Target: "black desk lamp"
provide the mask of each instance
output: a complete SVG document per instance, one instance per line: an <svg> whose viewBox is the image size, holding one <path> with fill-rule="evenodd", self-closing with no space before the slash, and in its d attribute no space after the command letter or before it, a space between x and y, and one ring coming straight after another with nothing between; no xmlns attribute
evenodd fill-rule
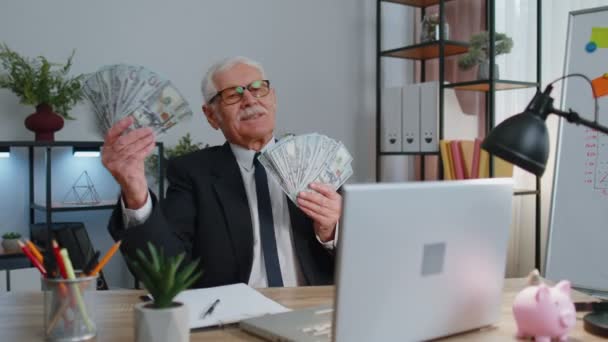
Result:
<svg viewBox="0 0 608 342"><path fill-rule="evenodd" d="M513 116L504 121L491 131L482 144L483 149L540 177L544 172L549 152L549 136L545 121L549 114L555 114L566 118L568 122L583 125L597 130L608 135L608 128L598 123L598 111L597 98L595 98L595 116L594 121L587 120L571 109L566 112L553 107L553 99L550 95L554 83L567 77L574 76L584 77L591 86L591 81L585 76L581 74L571 74L556 80L549 84L543 92L538 91L528 105L524 112Z"/></svg>
<svg viewBox="0 0 608 342"><path fill-rule="evenodd" d="M608 128L598 123L598 108L597 99L595 97L594 120L592 121L583 118L577 113L571 109L566 112L553 107L553 99L550 95L554 83L570 76L577 76L586 79L592 87L591 81L583 74L570 74L551 82L542 93L538 90L524 112L511 117L501 123L490 132L482 144L483 149L540 177L544 172L549 152L549 136L545 121L549 114L555 114L566 118L568 122L583 125L599 131L608 135ZM591 333L602 336L608 337L608 305L593 307L594 312L584 315L584 328Z"/></svg>

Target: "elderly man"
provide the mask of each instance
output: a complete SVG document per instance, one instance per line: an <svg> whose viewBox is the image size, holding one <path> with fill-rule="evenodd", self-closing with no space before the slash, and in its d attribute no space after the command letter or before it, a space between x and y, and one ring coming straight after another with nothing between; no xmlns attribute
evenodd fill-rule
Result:
<svg viewBox="0 0 608 342"><path fill-rule="evenodd" d="M120 203L113 213L109 225L109 230L114 239L123 241L121 248L124 255L133 256L136 249L144 249L148 241L164 249L165 253L172 255L184 252L190 258L200 258L203 275L195 286L206 287L243 282L255 287L333 284L335 236L336 225L341 214L341 196L331 187L321 184L309 185L316 192L301 192L297 199L299 207L295 206L285 195L276 181L268 175L257 160L257 154L276 143L273 134L275 123L276 95L260 64L244 57L236 57L224 60L211 67L202 81L202 90L205 103L202 108L209 123L214 129L220 129L227 140L226 144L205 149L171 160L167 167L167 177L170 184L164 201L159 204L148 188L144 172L144 158L154 149L155 139L153 132L147 128L137 129L125 134L125 130L133 123L129 117L116 123L107 134L103 149L102 162L121 186L122 194Z"/></svg>

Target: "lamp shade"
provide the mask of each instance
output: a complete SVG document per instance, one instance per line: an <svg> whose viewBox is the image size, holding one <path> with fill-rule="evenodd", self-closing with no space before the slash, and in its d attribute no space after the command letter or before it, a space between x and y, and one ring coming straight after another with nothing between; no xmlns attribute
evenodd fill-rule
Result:
<svg viewBox="0 0 608 342"><path fill-rule="evenodd" d="M538 176L544 173L549 151L549 137L547 128L543 118L539 115L529 111L524 112L511 117L501 123L493 129L482 143L482 148L489 152L530 172Z"/></svg>

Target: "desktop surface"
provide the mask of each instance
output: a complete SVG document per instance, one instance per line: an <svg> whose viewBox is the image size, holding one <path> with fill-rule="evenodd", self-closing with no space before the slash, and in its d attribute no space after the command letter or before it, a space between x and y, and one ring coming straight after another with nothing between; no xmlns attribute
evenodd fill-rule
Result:
<svg viewBox="0 0 608 342"><path fill-rule="evenodd" d="M3 341L42 341L43 299L42 292L16 293L10 292L0 294L0 333ZM98 291L96 322L98 330L97 341L134 341L133 313L133 305L139 302L139 296L145 293L139 290L126 290L118 291ZM516 327L511 311L511 305L515 296L525 285L525 278L506 279L502 299L501 318L497 324L483 329L448 337L446 341L518 341L515 337ZM293 309L312 307L333 303L334 287L325 286L323 287L309 287L261 289L260 292L283 305ZM237 325L231 325L221 328L210 328L192 332L190 341L261 341L255 337L239 329ZM570 336L570 341L603 341L605 340L583 331L582 313L578 313L575 327ZM573 300L592 300L592 297L573 290Z"/></svg>

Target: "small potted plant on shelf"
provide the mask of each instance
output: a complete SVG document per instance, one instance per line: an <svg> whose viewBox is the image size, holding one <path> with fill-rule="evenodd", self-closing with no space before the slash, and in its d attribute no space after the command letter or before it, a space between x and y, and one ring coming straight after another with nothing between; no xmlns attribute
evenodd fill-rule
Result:
<svg viewBox="0 0 608 342"><path fill-rule="evenodd" d="M74 54L69 57L65 65L50 62L43 56L32 58L24 57L12 50L5 44L0 44L0 88L9 89L19 97L22 104L35 106L36 112L26 118L25 125L28 129L34 132L36 141L54 141L54 133L64 126L64 119L73 119L68 113L75 104L82 99L81 81L82 75L72 77L68 76Z"/></svg>
<svg viewBox="0 0 608 342"><path fill-rule="evenodd" d="M420 42L436 41L440 39L439 31L440 23L439 14L435 13L436 14L425 15L421 23ZM446 22L444 22L444 40L449 39L449 24Z"/></svg>
<svg viewBox="0 0 608 342"><path fill-rule="evenodd" d="M10 253L16 253L21 251L21 249L18 242L22 235L16 232L8 232L2 235L2 246L5 252Z"/></svg>
<svg viewBox="0 0 608 342"><path fill-rule="evenodd" d="M472 36L470 40L470 46L468 52L459 58L458 63L459 67L464 70L467 70L479 64L477 79L489 79L489 34L486 30L482 32ZM495 35L495 47L494 51L496 56L510 52L513 46L513 40L505 34L496 32ZM494 70L495 79L499 79L499 70L497 65L495 63Z"/></svg>
<svg viewBox="0 0 608 342"><path fill-rule="evenodd" d="M196 151L209 146L209 144L204 145L204 147L202 143L193 143L189 132L178 140L178 144L171 148L168 147L164 149L164 154L163 159L164 161ZM150 155L146 160L145 165L147 170L149 174L153 176L156 182L158 183L159 166L159 162L158 155ZM166 168L166 161L164 165ZM164 169L162 173L164 175Z"/></svg>
<svg viewBox="0 0 608 342"><path fill-rule="evenodd" d="M203 274L199 267L199 261L196 260L182 266L185 255L184 253L174 257L166 257L162 250L158 251L154 245L148 242L148 255L141 250L137 250L135 259L127 259L128 264L135 274L152 296L152 302L136 303L134 312L135 318L135 341L140 342L156 342L169 341L182 342L189 341L190 332L189 315L188 309L184 303L175 302L174 298L182 291L190 287Z"/></svg>

